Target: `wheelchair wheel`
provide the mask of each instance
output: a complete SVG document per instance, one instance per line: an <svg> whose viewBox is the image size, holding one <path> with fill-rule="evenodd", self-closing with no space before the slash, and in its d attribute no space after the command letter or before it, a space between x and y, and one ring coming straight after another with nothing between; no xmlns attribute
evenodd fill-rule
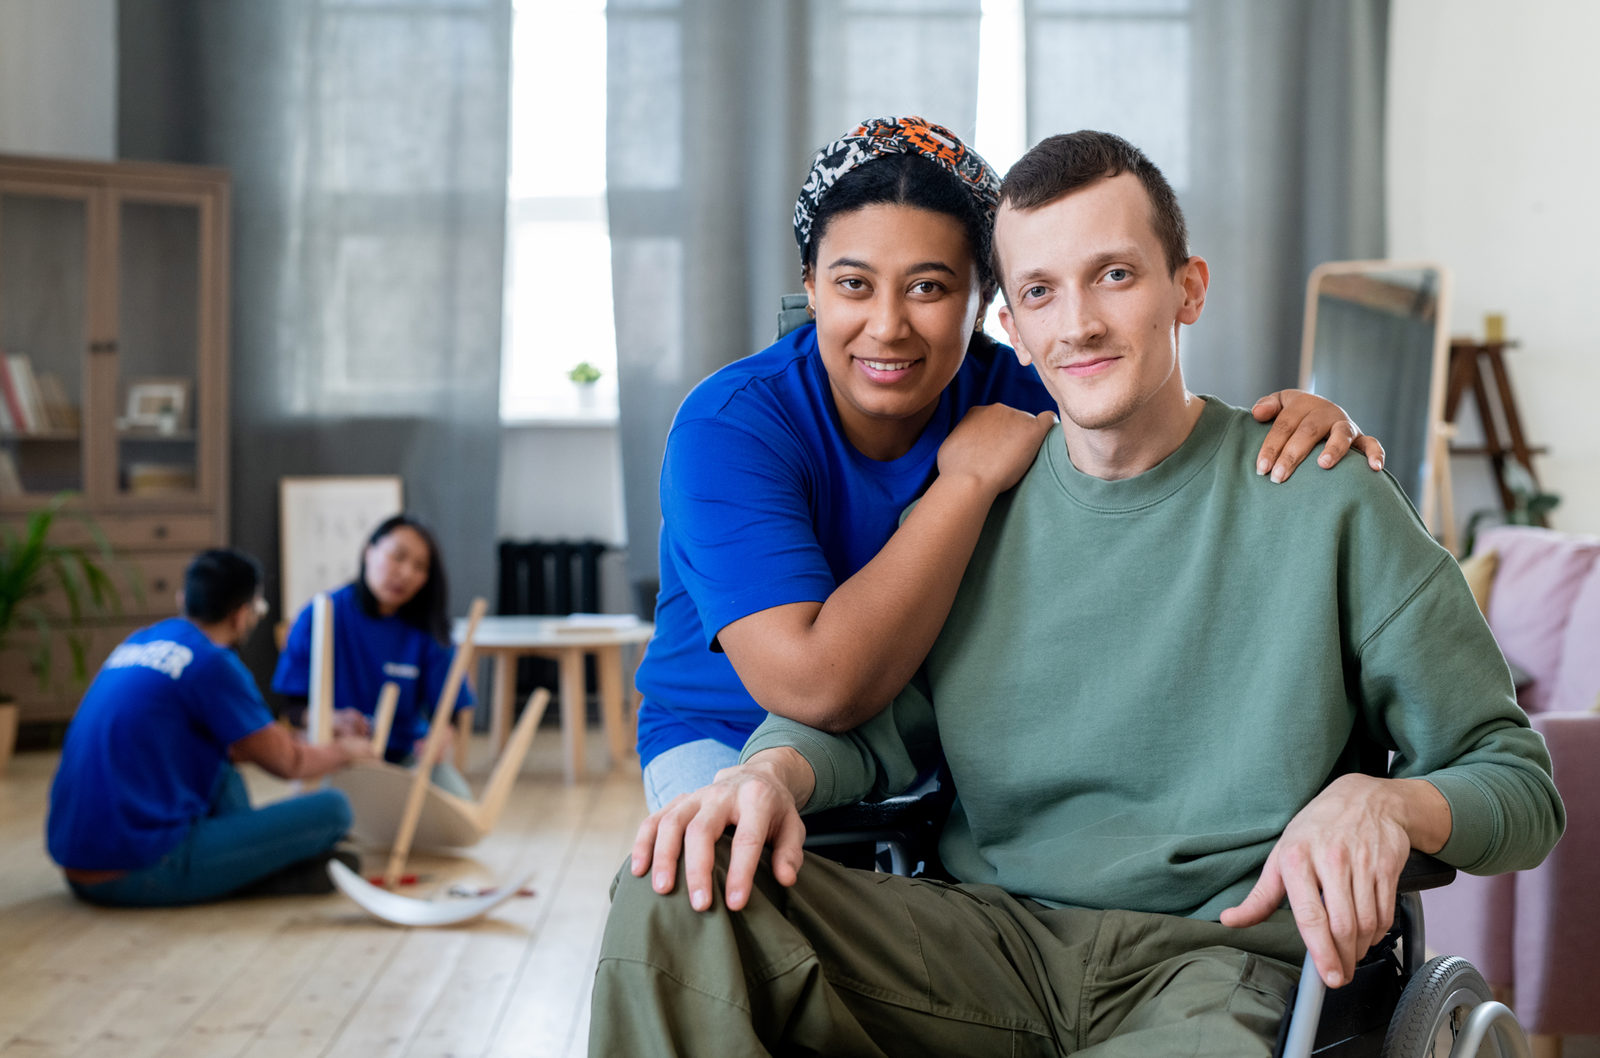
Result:
<svg viewBox="0 0 1600 1058"><path fill-rule="evenodd" d="M1447 1058L1471 1008L1493 999L1491 989L1474 966L1462 958L1442 955L1426 963L1416 972L1402 994L1381 1050L1381 1058ZM1480 1052L1497 1053L1495 1045L1487 1040Z"/></svg>

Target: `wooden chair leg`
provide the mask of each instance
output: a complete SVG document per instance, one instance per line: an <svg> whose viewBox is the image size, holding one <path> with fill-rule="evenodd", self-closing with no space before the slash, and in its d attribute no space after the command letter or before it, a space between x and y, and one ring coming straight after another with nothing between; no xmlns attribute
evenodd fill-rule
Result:
<svg viewBox="0 0 1600 1058"><path fill-rule="evenodd" d="M538 687L530 697L504 751L496 763L477 806L479 826L485 835L494 827L520 771L551 697L547 689Z"/></svg>
<svg viewBox="0 0 1600 1058"><path fill-rule="evenodd" d="M453 661L437 704L424 748L419 760L384 874L384 887L392 889L398 884L420 820L433 767L440 760L443 750L443 729L449 724L460 689L473 657L475 636L480 622L486 611L486 600L479 598L474 600L469 615L467 631Z"/></svg>
<svg viewBox="0 0 1600 1058"><path fill-rule="evenodd" d="M456 739L454 753L454 761L457 771L465 775L468 762L468 753L473 727L475 708L459 709L456 716Z"/></svg>

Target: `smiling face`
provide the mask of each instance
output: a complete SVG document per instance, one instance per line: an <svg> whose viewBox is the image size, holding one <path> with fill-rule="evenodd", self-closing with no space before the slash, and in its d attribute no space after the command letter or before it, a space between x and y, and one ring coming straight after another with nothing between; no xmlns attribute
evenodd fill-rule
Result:
<svg viewBox="0 0 1600 1058"><path fill-rule="evenodd" d="M380 611L386 615L394 613L412 599L426 584L431 571L431 552L427 543L419 533L407 526L399 526L366 548L364 556L364 579L367 587L378 602Z"/></svg>
<svg viewBox="0 0 1600 1058"><path fill-rule="evenodd" d="M816 315L819 347L846 437L864 454L882 461L908 452L937 408L940 395L961 366L981 308L978 273L962 222L948 215L908 206L879 203L833 217L817 245L816 266L807 273L806 288Z"/></svg>
<svg viewBox="0 0 1600 1058"><path fill-rule="evenodd" d="M1004 203L997 218L995 239L1008 303L999 314L1023 363L1033 363L1064 415L1083 430L1105 430L1125 424L1163 390L1174 390L1181 399L1183 386L1178 357L1178 324L1191 324L1200 317L1209 274L1204 260L1193 256L1174 273L1168 268L1162 244L1152 225L1150 199L1136 175L1124 173L1084 186L1038 208L1021 212Z"/></svg>

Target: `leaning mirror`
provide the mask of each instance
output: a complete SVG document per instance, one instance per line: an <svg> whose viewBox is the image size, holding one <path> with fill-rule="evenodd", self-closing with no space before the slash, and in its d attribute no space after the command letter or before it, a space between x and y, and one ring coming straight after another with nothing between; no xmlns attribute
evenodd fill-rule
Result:
<svg viewBox="0 0 1600 1058"><path fill-rule="evenodd" d="M1442 419L1448 352L1449 273L1443 266L1429 262L1362 261L1325 263L1314 269L1308 283L1299 386L1342 405L1363 430L1380 438L1387 452L1386 466L1421 513L1426 526L1453 551L1455 538Z"/></svg>

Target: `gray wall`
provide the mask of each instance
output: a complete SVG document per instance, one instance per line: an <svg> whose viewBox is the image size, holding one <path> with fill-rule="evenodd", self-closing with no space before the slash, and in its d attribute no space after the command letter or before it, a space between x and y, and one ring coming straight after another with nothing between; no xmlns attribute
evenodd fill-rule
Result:
<svg viewBox="0 0 1600 1058"><path fill-rule="evenodd" d="M493 597L499 430L498 403L509 52L509 0L422 0L402 6L355 5L326 0L122 0L119 21L120 84L119 155L225 165L234 176L232 342L233 395L232 520L235 544L259 556L269 570L269 598L277 599L277 481L286 474L396 473L404 476L408 508L435 528L450 564L453 610L461 613L474 593ZM260 677L274 661L264 636L245 655Z"/></svg>
<svg viewBox="0 0 1600 1058"><path fill-rule="evenodd" d="M116 0L0 0L0 152L110 160L116 153Z"/></svg>

